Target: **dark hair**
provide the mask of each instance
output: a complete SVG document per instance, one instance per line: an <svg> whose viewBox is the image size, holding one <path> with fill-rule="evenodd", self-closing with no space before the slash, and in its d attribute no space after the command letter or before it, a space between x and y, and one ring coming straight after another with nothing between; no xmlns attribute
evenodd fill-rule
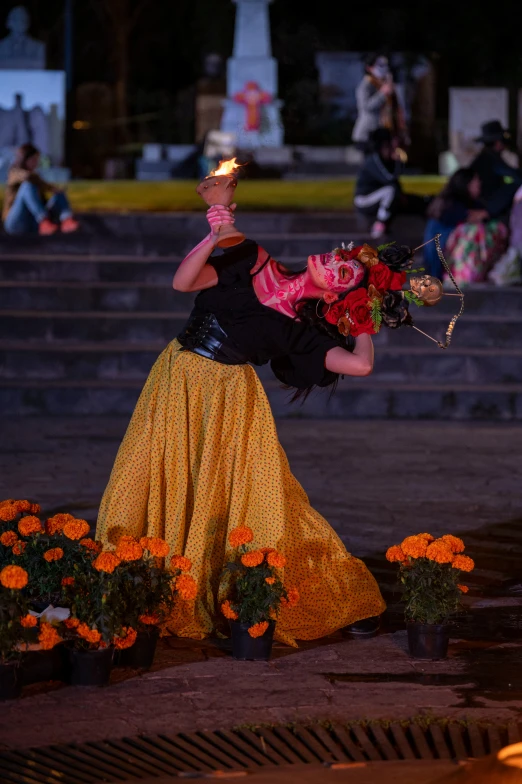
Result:
<svg viewBox="0 0 522 784"><path fill-rule="evenodd" d="M384 57L388 60L388 57L386 53L382 51L378 52L373 52L366 55L363 61L364 66L366 71L375 64L380 57Z"/></svg>
<svg viewBox="0 0 522 784"><path fill-rule="evenodd" d="M40 154L40 151L33 145L29 143L25 143L18 148L16 152L14 163L13 165L19 168L23 169L27 169L27 161L35 155Z"/></svg>
<svg viewBox="0 0 522 784"><path fill-rule="evenodd" d="M469 193L469 185L477 173L471 168L461 168L454 173L438 196L433 201L430 205L427 211L428 218L439 219L446 209L456 202L459 202L470 208L473 206L473 200Z"/></svg>

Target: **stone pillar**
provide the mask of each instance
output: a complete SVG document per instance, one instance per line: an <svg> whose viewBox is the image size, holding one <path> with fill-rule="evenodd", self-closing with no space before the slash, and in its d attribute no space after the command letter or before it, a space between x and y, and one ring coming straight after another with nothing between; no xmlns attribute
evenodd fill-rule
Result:
<svg viewBox="0 0 522 784"><path fill-rule="evenodd" d="M268 5L273 0L232 0L237 4L233 56L227 60L227 98L224 103L224 110L221 126L222 130L236 133L237 147L247 150L264 146L268 147L281 146L283 142L283 128L280 115L281 102L277 99L278 85L278 72L277 61L271 55L271 44ZM259 95L259 104L250 114L250 123L259 127L248 129L246 98L256 93L251 87L256 84ZM250 92L245 89L250 84ZM260 120L256 124L256 114Z"/></svg>

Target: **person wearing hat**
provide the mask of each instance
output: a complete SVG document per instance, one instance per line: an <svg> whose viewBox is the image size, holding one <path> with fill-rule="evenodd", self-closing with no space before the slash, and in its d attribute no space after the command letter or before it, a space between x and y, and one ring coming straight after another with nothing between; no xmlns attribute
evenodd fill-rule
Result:
<svg viewBox="0 0 522 784"><path fill-rule="evenodd" d="M378 128L370 134L368 144L368 153L357 176L354 201L355 206L362 215L372 219L371 237L376 240L385 234L392 219L398 212L424 215L428 202L421 197L403 192L399 180L401 161L397 153L391 131L385 128Z"/></svg>
<svg viewBox="0 0 522 784"><path fill-rule="evenodd" d="M486 207L490 219L499 219L506 223L509 223L509 214L515 194L522 184L522 170L511 167L502 157L502 153L507 150L511 135L508 130L504 129L500 121L494 120L482 124L481 129L481 135L475 140L483 144L483 148L471 164L471 169L479 175L482 186L481 195Z"/></svg>

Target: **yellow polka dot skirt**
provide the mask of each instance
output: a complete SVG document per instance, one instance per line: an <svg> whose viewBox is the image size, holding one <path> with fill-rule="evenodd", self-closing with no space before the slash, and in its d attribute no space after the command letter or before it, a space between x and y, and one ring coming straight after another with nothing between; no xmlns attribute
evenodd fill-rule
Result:
<svg viewBox="0 0 522 784"><path fill-rule="evenodd" d="M144 387L120 449L99 512L97 538L112 547L121 534L165 537L173 554L184 554L194 563L191 573L199 585L196 602L180 602L166 627L171 634L199 639L214 632L227 633L227 625L218 608L225 589L222 583L223 565L234 555L226 539L230 530L243 523L254 530L253 547L273 546L288 558L283 577L285 586L297 588L301 597L297 607L282 609L276 628L276 638L294 646L296 639L316 639L363 618L380 614L386 608L375 580L362 562L351 556L327 521L310 506L307 496L290 471L288 461L278 439L275 424L265 392L251 365L227 366L180 349L179 342L173 341L158 358Z"/></svg>

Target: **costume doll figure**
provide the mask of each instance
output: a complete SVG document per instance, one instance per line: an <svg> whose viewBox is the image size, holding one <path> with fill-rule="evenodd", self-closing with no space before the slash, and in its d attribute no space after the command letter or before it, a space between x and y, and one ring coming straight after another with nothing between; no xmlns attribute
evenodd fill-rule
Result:
<svg viewBox="0 0 522 784"><path fill-rule="evenodd" d="M253 366L270 362L276 377L300 393L335 383L339 375L366 376L374 366L371 334L345 337L320 314L364 281L367 269L356 259L346 260L334 252L309 257L305 271L294 274L271 259L267 252L250 239L230 248L217 249L219 225L234 223L233 210L215 205L207 213L211 231L185 258L174 275L173 286L178 291L199 292L190 319L181 334L167 346L151 370L122 443L100 509L96 536L111 547L121 535L165 537L173 554L184 553L193 563L191 572L199 587L194 603L181 602L166 626L172 634L199 639L218 630L228 632L218 608L224 587L220 583L223 567L231 555L227 534L241 523L254 531L254 547L274 547L285 555L284 585L297 588L301 600L293 609L283 608L276 627L276 638L294 646L296 639L315 639L348 626L354 634L376 632L377 618L386 608L375 580L362 562L351 556L327 521L310 506L307 496L289 469L265 392ZM299 314L303 303L314 316Z"/></svg>

